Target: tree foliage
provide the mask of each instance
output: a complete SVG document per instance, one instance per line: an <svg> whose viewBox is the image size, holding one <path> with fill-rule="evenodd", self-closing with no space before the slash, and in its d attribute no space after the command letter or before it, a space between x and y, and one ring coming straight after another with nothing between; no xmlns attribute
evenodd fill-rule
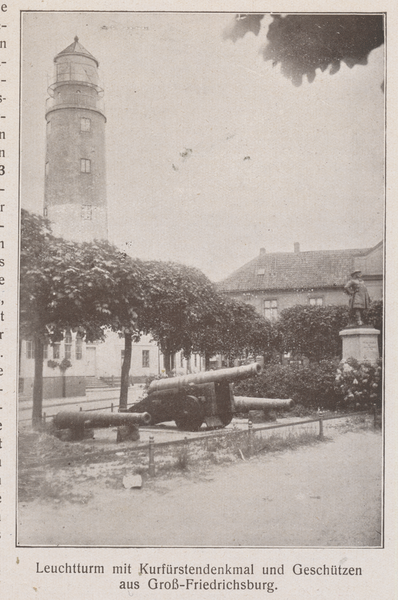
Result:
<svg viewBox="0 0 398 600"><path fill-rule="evenodd" d="M226 317L223 324L221 332L222 338L222 353L229 359L254 357L259 354L266 355L272 351L275 340L275 335L271 323L259 314L252 305L230 299L226 301Z"/></svg>
<svg viewBox="0 0 398 600"><path fill-rule="evenodd" d="M95 339L104 337L106 330L111 330L123 335L125 343L124 354L121 371L121 383L119 409L123 410L127 408L127 400L131 362L132 342L138 342L141 335L137 325L138 313L144 304L144 286L145 272L144 263L121 252L113 245L106 241L97 241L82 244L78 258L77 271L80 275L80 280L77 284L81 292L82 314L88 318L81 325L88 335L93 335Z"/></svg>
<svg viewBox="0 0 398 600"><path fill-rule="evenodd" d="M337 358L332 360L323 360L318 363L312 363L306 367L293 367L289 365L274 364L268 365L262 374L258 377L239 382L235 386L234 393L238 395L267 398L290 398L297 404L296 411L301 411L301 407L312 410L319 408L335 410L342 400L342 392L335 386L336 372L339 362Z"/></svg>
<svg viewBox="0 0 398 600"><path fill-rule="evenodd" d="M150 261L144 264L146 271L144 296L146 301L139 317L140 330L146 333L150 333L159 346L165 358L165 369L170 372L170 359L171 355L181 350L188 358L194 349L195 341L195 336L200 329L211 324L216 318L213 312L217 305L217 296L214 286L202 272L195 268L172 262Z"/></svg>
<svg viewBox="0 0 398 600"><path fill-rule="evenodd" d="M267 42L261 50L264 60L271 60L274 66L280 63L282 74L290 79L294 85L299 86L305 74L309 82L314 81L317 67L324 71L330 67L330 75L340 70L341 61L351 68L357 64L366 65L369 53L384 43L384 24L382 15L318 14L309 14L299 15L295 14L281 15L271 15L273 20L268 29ZM236 16L233 24L224 32L224 37L235 42L249 32L259 35L264 14L241 14Z"/></svg>
<svg viewBox="0 0 398 600"><path fill-rule="evenodd" d="M21 251L20 320L21 338L34 340L35 349L35 370L33 400L33 420L36 427L41 419L43 387L43 349L45 344L62 339L65 330L76 330L88 341L103 339L106 329L126 332L130 335L139 335L136 325L136 309L143 304L141 283L142 275L141 264L131 259L107 242L96 242L79 244L56 238L52 235L48 221L23 209L21 224Z"/></svg>
<svg viewBox="0 0 398 600"><path fill-rule="evenodd" d="M297 305L282 311L280 319L276 325L281 337L281 343L280 348L282 352L289 352L295 355L305 356L311 361L318 361L335 357L341 355L341 339L338 333L349 323L349 311L347 306L319 306Z"/></svg>
<svg viewBox="0 0 398 600"><path fill-rule="evenodd" d="M376 329L380 330L380 332L383 332L383 300L372 301L368 309L365 310L363 316L365 323L372 325Z"/></svg>
<svg viewBox="0 0 398 600"><path fill-rule="evenodd" d="M76 253L76 245L56 238L52 234L48 221L23 209L21 217L20 293L20 329L21 337L33 341L35 350L35 370L33 392L33 409L32 420L35 427L39 426L42 414L43 378L44 344L62 339L62 330L79 326L79 314L76 291L74 283L75 275L72 256Z"/></svg>

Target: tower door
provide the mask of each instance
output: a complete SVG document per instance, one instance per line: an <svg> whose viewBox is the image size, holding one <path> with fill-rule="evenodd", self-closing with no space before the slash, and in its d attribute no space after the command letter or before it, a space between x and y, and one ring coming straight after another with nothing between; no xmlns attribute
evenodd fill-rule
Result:
<svg viewBox="0 0 398 600"><path fill-rule="evenodd" d="M87 346L86 349L86 364L85 375L88 377L97 375L96 374L96 350L95 346Z"/></svg>

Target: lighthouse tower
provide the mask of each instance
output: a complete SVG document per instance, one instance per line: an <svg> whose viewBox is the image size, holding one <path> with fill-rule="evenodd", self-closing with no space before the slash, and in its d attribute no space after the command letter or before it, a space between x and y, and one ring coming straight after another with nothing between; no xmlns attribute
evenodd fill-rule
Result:
<svg viewBox="0 0 398 600"><path fill-rule="evenodd" d="M107 239L107 216L105 154L105 117L102 104L103 89L99 86L98 71L98 62L79 42L76 36L74 42L54 58L54 76L48 89L49 97L46 102L46 152L44 214L52 222L53 234L78 242Z"/></svg>

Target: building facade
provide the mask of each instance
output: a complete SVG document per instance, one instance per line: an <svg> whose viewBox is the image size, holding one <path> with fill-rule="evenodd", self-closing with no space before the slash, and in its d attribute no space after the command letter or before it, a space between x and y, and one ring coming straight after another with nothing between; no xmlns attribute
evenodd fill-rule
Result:
<svg viewBox="0 0 398 600"><path fill-rule="evenodd" d="M255 306L258 313L272 321L276 320L284 309L298 304L323 306L332 305L347 305L348 301L343 289L352 272L358 269L362 271L362 277L368 289L371 300L381 300L383 296L383 266L384 262L383 243L381 242L372 248L359 249L316 251L300 251L299 243L294 243L294 252L268 253L262 247L258 256L217 284L218 290L230 297Z"/></svg>

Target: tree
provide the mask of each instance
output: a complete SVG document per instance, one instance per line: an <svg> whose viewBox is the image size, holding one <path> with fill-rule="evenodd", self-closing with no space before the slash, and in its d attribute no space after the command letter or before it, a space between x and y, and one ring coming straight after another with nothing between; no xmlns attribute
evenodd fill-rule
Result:
<svg viewBox="0 0 398 600"><path fill-rule="evenodd" d="M376 329L380 331L380 335L378 337L379 352L381 356L383 353L383 337L384 333L383 328L383 300L375 300L377 301L372 301L369 308L365 310L363 316L365 323L372 325Z"/></svg>
<svg viewBox="0 0 398 600"><path fill-rule="evenodd" d="M106 241L96 241L82 244L77 267L81 277L76 283L81 290L82 316L87 315L87 320L82 322L82 326L89 331L94 327L97 340L99 328L103 339L107 329L118 333L124 337L125 348L121 371L121 383L119 405L119 410L126 410L129 384L129 376L131 365L132 343L139 341L141 333L138 327L138 311L144 306L144 281L146 274L143 262L138 259L133 259L113 245Z"/></svg>
<svg viewBox="0 0 398 600"><path fill-rule="evenodd" d="M319 362L324 359L334 358L341 355L341 339L338 333L349 323L349 311L347 306L319 306L297 305L282 311L277 327L281 337L280 348L282 352L290 352L294 355L306 356L311 361Z"/></svg>
<svg viewBox="0 0 398 600"><path fill-rule="evenodd" d="M309 82L314 81L317 67L324 71L330 66L330 74L337 73L343 61L351 68L357 64L366 65L369 53L384 43L384 23L382 15L355 15L345 14L323 15L315 14L295 15L291 14L285 15L271 15L273 20L268 29L267 36L267 43L261 50L264 60L270 60L275 67L280 62L282 74L290 79L295 86L301 85L303 76L307 76ZM224 38L235 42L249 32L259 35L264 14L241 14L236 16L234 22L224 33Z"/></svg>
<svg viewBox="0 0 398 600"><path fill-rule="evenodd" d="M32 423L35 428L40 426L42 414L44 345L50 341L62 340L63 330L73 328L79 324L79 313L74 278L73 257L77 250L76 244L57 239L52 235L49 222L41 217L22 209L21 222L20 298L20 331L21 339L32 340L34 344L35 358Z"/></svg>
<svg viewBox="0 0 398 600"><path fill-rule="evenodd" d="M132 284L133 274L132 261L107 242L97 242L78 244L53 237L48 220L23 210L21 228L21 284L20 288L21 338L33 340L35 349L35 371L33 393L33 427L39 427L42 415L44 344L62 339L66 330L76 330L87 341L103 340L107 329L119 331L130 326L129 335L134 327L134 301L139 294Z"/></svg>
<svg viewBox="0 0 398 600"><path fill-rule="evenodd" d="M146 333L150 333L159 345L164 357L165 371L171 373L171 356L181 350L186 357L190 356L194 348L198 348L197 341L199 332L205 327L209 327L218 318L215 310L217 306L215 288L208 278L198 269L177 263L156 261L150 261L145 264L146 273L144 294L145 304L143 309L139 316L139 329Z"/></svg>
<svg viewBox="0 0 398 600"><path fill-rule="evenodd" d="M228 299L225 304L226 314L221 330L222 352L229 361L238 358L247 359L258 354L266 355L270 353L274 346L275 339L272 324L258 313L253 306L236 300Z"/></svg>

